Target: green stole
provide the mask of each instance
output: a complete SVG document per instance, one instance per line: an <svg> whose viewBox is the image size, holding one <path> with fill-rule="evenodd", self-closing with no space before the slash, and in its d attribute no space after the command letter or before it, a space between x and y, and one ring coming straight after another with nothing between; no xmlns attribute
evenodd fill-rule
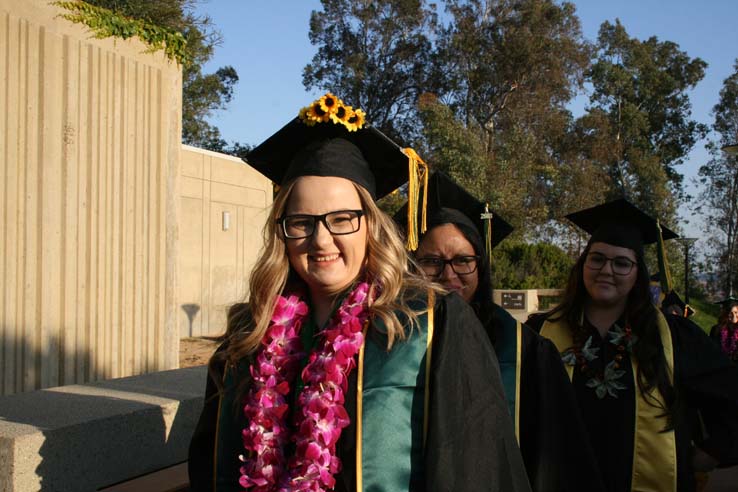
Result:
<svg viewBox="0 0 738 492"><path fill-rule="evenodd" d="M510 413L514 422L516 438L519 444L520 387L522 354L522 327L520 322L499 306L495 305L494 311L495 318L500 321L500 330L495 333L495 341L494 346L499 363L502 381Z"/></svg>
<svg viewBox="0 0 738 492"><path fill-rule="evenodd" d="M677 464L675 434L673 429L667 432L661 432L666 426L666 417L662 415L663 411L658 405L664 406L662 397L656 388L652 388L646 399L638 389L637 378L638 361L631 355L632 370L636 391L634 443L631 490L641 492L664 492L677 490ZM540 334L553 342L561 354L573 346L571 332L565 320L544 321ZM662 314L658 312L657 323L667 365L670 380L673 384L674 355L671 334L667 321ZM572 379L574 366L565 365L570 380ZM657 402L657 407L648 401Z"/></svg>
<svg viewBox="0 0 738 492"><path fill-rule="evenodd" d="M433 333L433 309L418 316L418 322L411 330L407 328L407 339L395 341L391 351L386 350L386 335L382 335L384 328L378 319L373 320L374 329L370 335L365 334L365 342L359 355L357 399L357 451L357 491L410 490L410 484L420 483L424 473L422 464L425 435L427 428L427 414L431 345ZM214 478L214 491L233 488L234 484L227 484L222 481L228 477L227 465L231 460L218 458L226 452L243 449L241 431L247 424L241 408L234 407L235 388L231 371L226 367L223 380L225 390L220 397L215 437ZM431 290L428 301L411 302L411 308L418 312L434 305L434 296ZM238 379L249 376L249 364L246 360L238 368Z"/></svg>
<svg viewBox="0 0 738 492"><path fill-rule="evenodd" d="M427 406L430 360L430 344L432 340L433 312L418 316L418 325L410 330L405 340L396 341L390 351L386 351L386 336L378 334L384 331L381 324L375 319L375 329L365 344L359 362L360 378L357 399L357 416L362 424L357 426L357 492L391 490L410 490L411 486L422 483L423 475L422 457L427 423ZM416 310L426 308L424 306L410 306Z"/></svg>

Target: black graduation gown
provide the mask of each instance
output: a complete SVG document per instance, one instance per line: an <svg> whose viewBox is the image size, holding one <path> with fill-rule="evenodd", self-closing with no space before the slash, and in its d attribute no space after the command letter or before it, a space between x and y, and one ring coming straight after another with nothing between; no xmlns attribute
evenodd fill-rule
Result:
<svg viewBox="0 0 738 492"><path fill-rule="evenodd" d="M551 341L540 336L526 324L521 324L520 401L515 403L519 408L519 431L520 447L532 490L536 492L574 492L586 490L593 492L604 490L597 467L592 454L573 390L557 349ZM510 323L511 315L495 304L493 316L485 327L493 341L495 348L499 352L500 345L508 342L510 332L503 329L504 323Z"/></svg>
<svg viewBox="0 0 738 492"><path fill-rule="evenodd" d="M433 340L430 389L428 434L423 459L423 483L414 484L410 490L427 491L525 491L530 490L501 385L498 365L491 343L471 308L456 293L438 298L435 309L435 332ZM189 473L193 492L213 490L214 450L219 397L212 377L221 377L223 368L219 367L208 378L204 407L191 442L189 456ZM356 369L351 374L345 405L351 419L351 425L344 429L337 445L337 453L344 465L337 477L335 491L355 491L355 455ZM242 414L236 410L228 427L238 430L218 437L229 451L217 458L221 475L217 492L241 490L238 483L240 463L237 458L243 449L239 430L246 426ZM371 336L366 343L374 343Z"/></svg>
<svg viewBox="0 0 738 492"><path fill-rule="evenodd" d="M721 331L723 325L717 324L712 327L710 333L710 337L717 345L721 351L723 350L722 346ZM735 363L738 363L738 350L732 354L724 352L729 359ZM738 330L738 326L734 325L733 330Z"/></svg>
<svg viewBox="0 0 738 492"><path fill-rule="evenodd" d="M692 464L693 443L726 466L738 463L738 372L703 331L692 322L682 317L665 315L671 331L674 353L674 381L681 403L675 413L673 421L677 455L677 491L690 492L695 490L695 479ZM624 357L619 367L626 372L619 380L626 388L617 392L618 397L597 398L594 390L586 386L587 377L575 368L572 384L607 492L625 492L630 490L632 476L636 389L629 359ZM595 328L589 325L594 347L600 348L597 359L589 363L593 369L602 370L615 356L617 347L602 339ZM541 316L528 319L531 326L539 332L546 317Z"/></svg>

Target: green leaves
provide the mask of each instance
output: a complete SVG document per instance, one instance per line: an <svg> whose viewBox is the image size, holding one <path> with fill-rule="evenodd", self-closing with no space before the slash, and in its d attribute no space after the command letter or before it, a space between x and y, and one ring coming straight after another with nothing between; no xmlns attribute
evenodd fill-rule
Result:
<svg viewBox="0 0 738 492"><path fill-rule="evenodd" d="M738 268L736 267L738 228L738 156L728 154L720 150L722 146L735 144L738 140L738 59L734 65L734 72L724 80L718 103L713 107L714 120L713 129L719 137L707 146L711 156L710 160L699 168L699 179L704 188L697 200L699 210L702 214L706 223L705 231L710 241L710 250L716 257L712 269L719 277L721 286L727 294L736 283L732 281Z"/></svg>
<svg viewBox="0 0 738 492"><path fill-rule="evenodd" d="M317 53L303 71L303 83L307 89L329 90L342 98L346 103L364 109L371 124L405 145L413 145L419 136L419 123L416 106L418 97L427 86L428 74L432 69L432 52L431 37L436 28L436 17L434 7L420 0L380 0L371 2L343 0L322 0L322 9L311 14L309 37L311 42L318 47Z"/></svg>
<svg viewBox="0 0 738 492"><path fill-rule="evenodd" d="M99 39L110 37L116 37L126 39L137 36L150 47L150 52L163 50L168 58L183 65L188 65L192 61L186 48L186 40L181 33L137 19L127 17L101 7L95 6L81 0L73 0L69 1L56 1L51 4L62 8L70 12L59 16L72 22L84 24L91 29L95 37Z"/></svg>
<svg viewBox="0 0 738 492"><path fill-rule="evenodd" d="M182 64L182 139L184 143L243 157L248 146L236 142L230 145L223 139L218 128L207 121L216 112L226 108L232 97L235 85L238 81L236 70L230 66L221 67L214 73L203 73L202 67L213 55L215 47L221 42L220 33L213 27L210 17L194 14L193 7L198 0L88 0L84 2L77 0L57 3L63 7L71 10L69 15L89 25L97 26L99 38L109 35L123 38L135 35L148 42L152 50L163 49Z"/></svg>
<svg viewBox="0 0 738 492"><path fill-rule="evenodd" d="M496 288L515 289L548 288L564 288L573 262L563 250L553 244L541 243L529 244L507 240L494 249L492 266L493 284Z"/></svg>
<svg viewBox="0 0 738 492"><path fill-rule="evenodd" d="M603 22L599 32L596 55L588 75L593 87L588 114L578 122L587 134L600 133L610 149L609 155L589 149L593 163L607 170L613 181L612 191L626 196L644 208L653 210L664 219L673 215L676 202L681 192L682 176L674 167L680 164L699 139L705 135L706 127L690 119L691 109L688 93L704 76L706 63L698 58L691 58L671 41L659 41L655 36L643 41L630 37L617 19L615 23ZM606 118L590 118L596 114Z"/></svg>

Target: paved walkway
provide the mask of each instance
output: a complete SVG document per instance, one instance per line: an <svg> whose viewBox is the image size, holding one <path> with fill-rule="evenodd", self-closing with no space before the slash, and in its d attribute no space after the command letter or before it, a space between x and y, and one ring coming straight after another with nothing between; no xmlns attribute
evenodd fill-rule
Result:
<svg viewBox="0 0 738 492"><path fill-rule="evenodd" d="M184 338L180 340L180 368L192 367L207 364L212 354L218 346L220 342L207 338L192 337L190 338Z"/></svg>

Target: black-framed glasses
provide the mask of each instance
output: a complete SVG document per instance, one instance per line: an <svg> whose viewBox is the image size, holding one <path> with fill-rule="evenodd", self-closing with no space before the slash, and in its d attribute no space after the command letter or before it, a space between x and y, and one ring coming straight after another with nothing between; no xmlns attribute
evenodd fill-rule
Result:
<svg viewBox="0 0 738 492"><path fill-rule="evenodd" d="M609 257L603 254L595 252L590 252L586 257L584 266L592 270L601 270L605 266L607 262L611 262L611 267L613 274L622 276L630 274L636 264L637 263L627 257L621 256Z"/></svg>
<svg viewBox="0 0 738 492"><path fill-rule="evenodd" d="M450 259L446 259L438 257L430 257L418 258L417 262L426 274L432 277L436 277L441 275L446 265L451 265L452 270L458 275L467 275L475 272L478 268L479 256L457 256Z"/></svg>
<svg viewBox="0 0 738 492"><path fill-rule="evenodd" d="M277 219L277 223L281 225L282 231L286 238L294 239L307 238L314 234L317 222L321 222L332 235L345 235L357 232L360 228L361 222L361 218L364 214L364 210L339 210L320 215L299 214L286 216Z"/></svg>

